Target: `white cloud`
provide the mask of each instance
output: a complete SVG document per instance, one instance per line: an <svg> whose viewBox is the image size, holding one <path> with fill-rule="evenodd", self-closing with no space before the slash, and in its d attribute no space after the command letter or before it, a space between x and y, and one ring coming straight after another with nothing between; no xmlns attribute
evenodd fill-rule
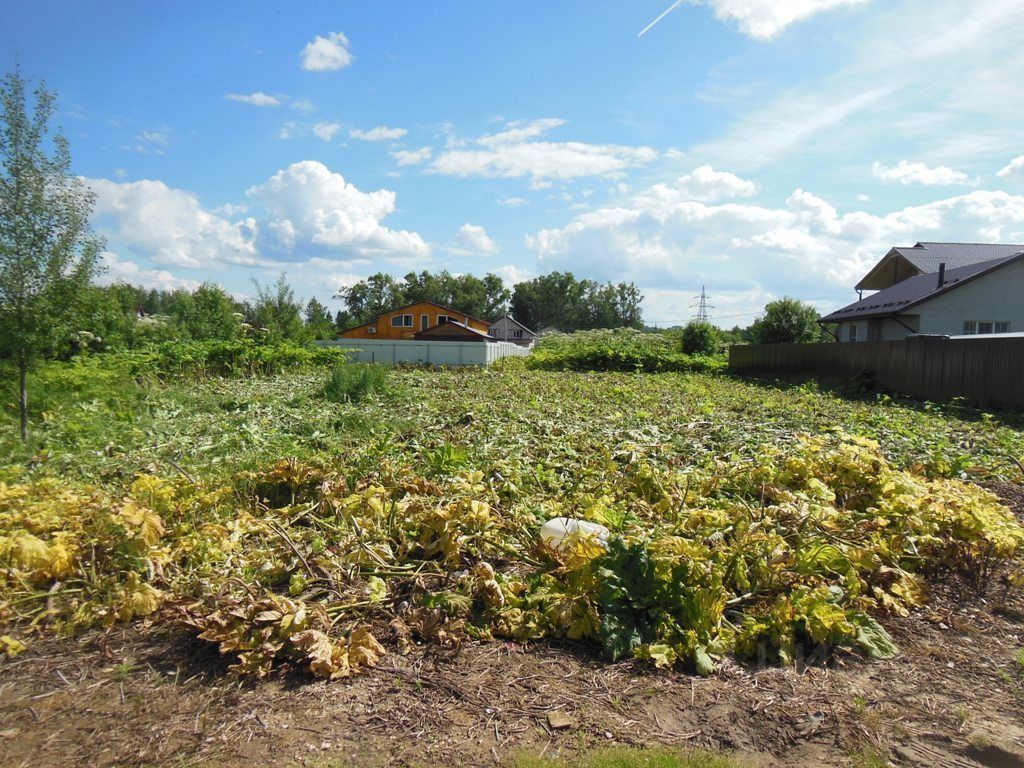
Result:
<svg viewBox="0 0 1024 768"><path fill-rule="evenodd" d="M406 150L399 150L391 153L399 166L408 166L421 164L429 159L432 154L432 148L428 146L419 149L410 151Z"/></svg>
<svg viewBox="0 0 1024 768"><path fill-rule="evenodd" d="M281 100L277 97L265 93L261 91L257 91L250 94L242 94L232 93L226 94L224 98L230 100L247 104L258 107L277 107L281 105Z"/></svg>
<svg viewBox="0 0 1024 768"><path fill-rule="evenodd" d="M1015 158L1004 167L995 174L1001 178L1012 180L1024 180L1024 154Z"/></svg>
<svg viewBox="0 0 1024 768"><path fill-rule="evenodd" d="M166 154L166 150L171 144L169 128L142 130L134 138L134 144L121 145L121 149L141 154L162 156Z"/></svg>
<svg viewBox="0 0 1024 768"><path fill-rule="evenodd" d="M540 271L575 270L601 280L633 280L641 287L666 291L697 292L705 283L726 301L753 291L757 295L789 293L826 307L837 307L852 300L852 286L891 246L925 240L1020 239L1024 234L1024 198L999 191L980 190L876 215L859 210L842 213L826 200L799 188L781 206L731 201L710 202L699 200L679 185L656 184L616 203L578 215L563 227L542 230L526 238L527 247L536 253ZM749 307L750 318L761 309Z"/></svg>
<svg viewBox="0 0 1024 768"><path fill-rule="evenodd" d="M617 176L629 169L648 164L659 156L653 148L604 144L540 141L535 139L554 128L564 125L564 121L553 118L532 121L508 123L502 132L483 136L470 143L471 148L463 148L458 141L449 143L449 148L430 165L434 173L457 177L510 178L530 177L533 188L547 188L555 181L565 181L588 176Z"/></svg>
<svg viewBox="0 0 1024 768"><path fill-rule="evenodd" d="M122 259L115 253L111 251L104 251L101 257L101 265L104 271L97 277L97 282L101 285L109 285L120 282L128 283L145 287L166 290L186 289L193 290L199 287L200 281L179 277L166 270L148 269L140 267L135 261Z"/></svg>
<svg viewBox="0 0 1024 768"><path fill-rule="evenodd" d="M491 255L496 253L501 249L488 235L484 227L465 223L458 231L454 238L454 245L449 248L450 252L459 255Z"/></svg>
<svg viewBox="0 0 1024 768"><path fill-rule="evenodd" d="M887 166L878 161L874 163L872 169L872 176L882 181L899 183L904 185L917 184L928 186L945 186L957 184L970 184L970 179L966 174L945 166L930 167L922 163L910 163L902 159L894 166Z"/></svg>
<svg viewBox="0 0 1024 768"><path fill-rule="evenodd" d="M361 191L318 161L300 161L279 172L263 183L248 190L248 195L265 208L266 218L259 223L261 245L276 253L328 253L394 259L429 256L430 248L417 233L392 230L382 225L381 221L395 210L396 194L392 191L383 189L368 193Z"/></svg>
<svg viewBox="0 0 1024 768"><path fill-rule="evenodd" d="M737 197L747 197L755 195L758 190L756 183L739 177L732 173L717 171L709 165L704 165L695 169L692 173L679 178L675 184L675 191L693 200L706 201L712 201Z"/></svg>
<svg viewBox="0 0 1024 768"><path fill-rule="evenodd" d="M501 205L509 207L517 207L527 205L528 201L524 198L520 197L511 197L502 199L497 202Z"/></svg>
<svg viewBox="0 0 1024 768"><path fill-rule="evenodd" d="M516 284L530 280L537 276L535 272L520 267L516 265L505 265L488 271L499 276L503 281L506 287L512 289Z"/></svg>
<svg viewBox="0 0 1024 768"><path fill-rule="evenodd" d="M342 129L341 123L335 122L318 122L313 127L313 133L319 138L327 142L331 141L336 134Z"/></svg>
<svg viewBox="0 0 1024 768"><path fill-rule="evenodd" d="M966 4L960 0L904 0L900 3L878 4L875 12L837 38L834 60L840 63L837 69L826 63L819 76L805 79L758 104L756 95L736 102L734 127L712 140L687 152L693 158L743 171L765 167L784 167L787 172L816 171L826 162L839 167L861 163L872 147L889 145L895 137L917 160L930 166L979 165L1020 151L1021 102L1016 93L1024 76L1024 59L1017 55L1015 39L1005 31L1020 27L1020 0L987 0Z"/></svg>
<svg viewBox="0 0 1024 768"><path fill-rule="evenodd" d="M311 100L304 98L294 100L290 104L291 108L301 113L308 114L316 111L316 105Z"/></svg>
<svg viewBox="0 0 1024 768"><path fill-rule="evenodd" d="M723 21L736 23L742 33L757 40L771 40L792 24L819 13L841 7L863 4L868 0L705 0L713 10L716 18Z"/></svg>
<svg viewBox="0 0 1024 768"><path fill-rule="evenodd" d="M303 69L311 71L335 71L349 66L355 59L349 50L349 41L342 32L334 32L325 36L318 36L306 45L300 55Z"/></svg>
<svg viewBox="0 0 1024 768"><path fill-rule="evenodd" d="M396 140L404 137L407 133L406 129L398 128L392 128L385 126L378 126L367 131L359 129L354 129L349 132L352 138L368 141L375 141Z"/></svg>
<svg viewBox="0 0 1024 768"><path fill-rule="evenodd" d="M86 183L97 193L93 223L108 239L157 264L194 268L207 268L225 263L248 265L261 264L253 240L254 220L250 219L235 222L204 208L194 194L166 186L163 182L150 180L117 183L106 179L86 179Z"/></svg>

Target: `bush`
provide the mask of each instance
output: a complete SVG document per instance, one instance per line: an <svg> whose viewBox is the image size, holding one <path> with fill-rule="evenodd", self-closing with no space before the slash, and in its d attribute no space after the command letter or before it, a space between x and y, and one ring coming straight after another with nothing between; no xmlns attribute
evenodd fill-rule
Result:
<svg viewBox="0 0 1024 768"><path fill-rule="evenodd" d="M120 362L134 377L154 377L162 380L185 376L221 376L226 377L259 375L270 376L288 369L331 365L347 360L347 351L338 348L305 346L289 342L263 344L247 339L227 341L171 342L152 345L143 349L110 354L120 359L112 362L116 365Z"/></svg>
<svg viewBox="0 0 1024 768"><path fill-rule="evenodd" d="M706 321L694 320L687 324L684 328L681 335L682 351L687 354L707 355L714 354L719 348L719 336L716 328Z"/></svg>
<svg viewBox="0 0 1024 768"><path fill-rule="evenodd" d="M631 329L607 330L582 331L571 334L560 334L543 337L526 361L527 367L540 370L579 371L691 372L723 370L725 366L724 360L702 356L691 356L678 351L678 345L661 333L645 333Z"/></svg>
<svg viewBox="0 0 1024 768"><path fill-rule="evenodd" d="M751 335L755 343L764 344L791 343L806 343L818 340L822 332L818 325L819 314L813 306L789 297L767 303L763 316L750 327Z"/></svg>
<svg viewBox="0 0 1024 768"><path fill-rule="evenodd" d="M328 400L338 403L353 403L361 401L370 394L381 391L386 387L388 375L387 367L377 364L346 363L335 364L324 390L324 395Z"/></svg>

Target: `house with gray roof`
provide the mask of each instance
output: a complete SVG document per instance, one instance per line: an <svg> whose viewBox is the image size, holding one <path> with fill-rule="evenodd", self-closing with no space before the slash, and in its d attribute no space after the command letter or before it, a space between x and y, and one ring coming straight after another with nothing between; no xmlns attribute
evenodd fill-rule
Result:
<svg viewBox="0 0 1024 768"><path fill-rule="evenodd" d="M515 319L509 314L489 324L489 334L494 340L511 342L524 347L531 347L537 337L536 333Z"/></svg>
<svg viewBox="0 0 1024 768"><path fill-rule="evenodd" d="M838 341L902 340L911 335L987 335L1024 331L1024 245L1003 245L923 242L909 248L894 248L855 286L863 298L822 318L819 322L838 324ZM877 291L867 296L862 295L869 290Z"/></svg>

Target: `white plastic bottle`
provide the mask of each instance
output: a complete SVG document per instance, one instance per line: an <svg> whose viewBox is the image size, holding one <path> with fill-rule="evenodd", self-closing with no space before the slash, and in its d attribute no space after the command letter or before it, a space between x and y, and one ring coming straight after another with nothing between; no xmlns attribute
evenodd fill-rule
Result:
<svg viewBox="0 0 1024 768"><path fill-rule="evenodd" d="M609 529L602 525L588 521L562 517L557 517L544 523L540 531L540 536L543 541L550 546L557 549L586 537L590 537L605 545L610 534Z"/></svg>

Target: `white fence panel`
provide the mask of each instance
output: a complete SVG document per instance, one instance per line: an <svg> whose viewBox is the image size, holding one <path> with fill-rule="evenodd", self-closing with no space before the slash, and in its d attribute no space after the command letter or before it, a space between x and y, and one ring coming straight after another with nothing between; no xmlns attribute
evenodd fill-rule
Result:
<svg viewBox="0 0 1024 768"><path fill-rule="evenodd" d="M509 342L470 342L360 339L337 339L316 342L319 346L336 347L352 350L352 360L357 362L391 364L408 363L450 367L468 365L486 366L504 357L529 355L530 350Z"/></svg>

